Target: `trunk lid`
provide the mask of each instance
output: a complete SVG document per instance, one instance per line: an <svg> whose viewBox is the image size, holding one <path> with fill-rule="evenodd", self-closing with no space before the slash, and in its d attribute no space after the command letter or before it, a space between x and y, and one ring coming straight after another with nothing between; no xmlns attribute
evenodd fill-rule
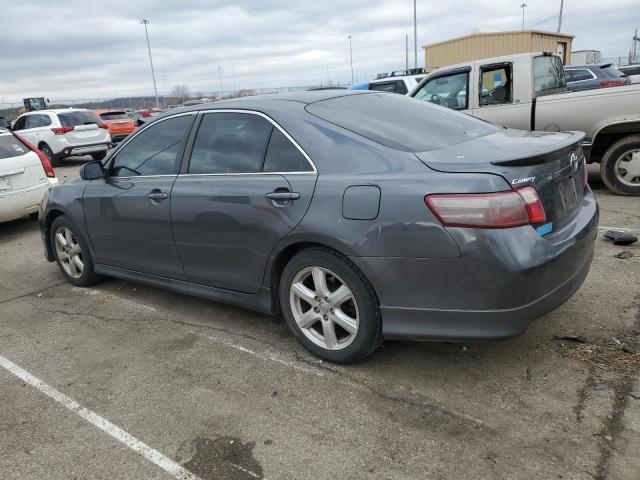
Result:
<svg viewBox="0 0 640 480"><path fill-rule="evenodd" d="M484 173L501 176L514 188L529 186L534 187L543 204L547 220L545 224L533 226L543 235L559 230L567 224L579 212L584 194L584 178L586 166L580 144L585 134L578 132L551 133L504 129L499 132L435 150L417 153L418 158L427 166L437 171L456 173Z"/></svg>

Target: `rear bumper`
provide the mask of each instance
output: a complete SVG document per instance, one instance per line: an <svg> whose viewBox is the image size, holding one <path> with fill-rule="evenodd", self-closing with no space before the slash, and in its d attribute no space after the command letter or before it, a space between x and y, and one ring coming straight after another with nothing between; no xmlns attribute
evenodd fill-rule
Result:
<svg viewBox="0 0 640 480"><path fill-rule="evenodd" d="M461 249L460 257L451 259L358 257L352 258L371 282L378 296L383 322L383 335L388 338L406 338L410 337L447 340L496 339L517 335L526 329L527 325L566 302L581 286L588 273L593 257L598 218L597 203L589 191L585 196L581 210L569 224L554 234L542 237L530 226L499 230L483 230L456 228L447 229Z"/></svg>
<svg viewBox="0 0 640 480"><path fill-rule="evenodd" d="M50 186L57 183L57 179L51 179L46 183L32 187L13 192L11 192L0 195L0 222L4 222L14 220L33 213L37 213L45 192Z"/></svg>

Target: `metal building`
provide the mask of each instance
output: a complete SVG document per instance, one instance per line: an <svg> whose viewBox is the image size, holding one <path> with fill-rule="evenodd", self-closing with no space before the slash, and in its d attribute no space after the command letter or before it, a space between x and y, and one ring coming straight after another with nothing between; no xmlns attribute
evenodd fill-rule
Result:
<svg viewBox="0 0 640 480"><path fill-rule="evenodd" d="M555 52L561 55L565 65L570 63L573 35L535 30L519 30L515 31L480 33L476 33L424 46L425 56L425 65L429 71L444 66L481 59L519 53L538 52L542 51L549 52Z"/></svg>

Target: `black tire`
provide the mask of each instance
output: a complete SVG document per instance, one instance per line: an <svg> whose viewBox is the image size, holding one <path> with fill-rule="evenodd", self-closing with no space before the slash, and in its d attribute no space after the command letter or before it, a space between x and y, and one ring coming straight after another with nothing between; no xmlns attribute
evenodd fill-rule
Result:
<svg viewBox="0 0 640 480"><path fill-rule="evenodd" d="M49 146L45 143L41 143L38 147L45 155L49 160L49 161L53 167L55 167L59 166L59 162L57 157L53 154L53 152Z"/></svg>
<svg viewBox="0 0 640 480"><path fill-rule="evenodd" d="M102 278L94 272L94 263L89 249L83 237L79 234L79 230L66 215L61 215L54 220L51 227L49 236L54 257L59 268L66 280L76 286L83 287L87 287L94 284ZM74 278L67 273L63 267L56 248L55 241L55 233L61 227L65 227L70 230L80 246L82 255L82 259L84 266L82 273L78 278Z"/></svg>
<svg viewBox="0 0 640 480"><path fill-rule="evenodd" d="M377 298L373 289L366 278L348 258L330 249L317 247L306 249L298 253L288 262L283 271L279 287L279 296L282 313L287 325L294 335L306 349L316 356L334 363L350 363L362 361L378 348L382 340L382 323ZM320 267L334 272L351 291L356 303L359 316L359 324L355 337L349 345L340 350L331 350L317 345L306 336L295 321L290 302L290 291L292 282L298 273L309 267Z"/></svg>
<svg viewBox="0 0 640 480"><path fill-rule="evenodd" d="M640 183L636 186L623 183L616 173L616 162L623 156L634 150L640 150L640 135L631 135L621 139L609 147L602 158L600 165L601 176L603 181L609 190L616 194L623 195L640 195Z"/></svg>
<svg viewBox="0 0 640 480"><path fill-rule="evenodd" d="M106 157L107 153L105 152L95 152L97 153L92 153L91 156L94 161L98 161L102 160Z"/></svg>

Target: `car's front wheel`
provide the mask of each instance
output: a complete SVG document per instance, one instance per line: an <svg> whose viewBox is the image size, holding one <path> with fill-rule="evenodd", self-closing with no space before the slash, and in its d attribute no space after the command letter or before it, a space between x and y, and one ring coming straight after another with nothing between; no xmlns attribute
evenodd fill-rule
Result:
<svg viewBox="0 0 640 480"><path fill-rule="evenodd" d="M95 274L93 260L86 243L78 231L77 227L71 222L67 216L63 215L56 218L51 227L51 233L50 237L55 259L61 272L69 282L77 286L85 287L94 284L100 277Z"/></svg>
<svg viewBox="0 0 640 480"><path fill-rule="evenodd" d="M363 360L377 348L381 341L381 318L375 294L365 277L349 259L329 249L311 248L302 251L295 255L284 268L280 284L280 302L283 315L291 331L307 350L319 357L335 363L348 363Z"/></svg>

